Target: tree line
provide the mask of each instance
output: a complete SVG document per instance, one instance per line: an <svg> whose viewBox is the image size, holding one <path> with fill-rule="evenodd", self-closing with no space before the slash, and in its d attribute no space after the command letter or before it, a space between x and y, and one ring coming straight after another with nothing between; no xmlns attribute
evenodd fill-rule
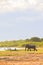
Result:
<svg viewBox="0 0 43 65"><path fill-rule="evenodd" d="M38 42L43 42L43 38L35 37L31 37L30 39L26 39L26 41Z"/></svg>

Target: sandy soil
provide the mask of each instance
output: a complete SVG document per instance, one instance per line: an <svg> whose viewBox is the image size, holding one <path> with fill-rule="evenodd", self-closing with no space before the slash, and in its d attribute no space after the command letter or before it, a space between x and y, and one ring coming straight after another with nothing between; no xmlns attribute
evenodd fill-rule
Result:
<svg viewBox="0 0 43 65"><path fill-rule="evenodd" d="M0 65L43 65L43 54L27 54L24 56L5 56L1 57L0 55Z"/></svg>

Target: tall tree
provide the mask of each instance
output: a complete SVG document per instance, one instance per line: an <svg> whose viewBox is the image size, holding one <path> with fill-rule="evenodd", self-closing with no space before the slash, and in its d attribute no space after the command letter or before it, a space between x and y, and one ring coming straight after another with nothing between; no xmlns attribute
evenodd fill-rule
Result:
<svg viewBox="0 0 43 65"><path fill-rule="evenodd" d="M39 42L42 40L38 37L32 37L30 40L30 41Z"/></svg>

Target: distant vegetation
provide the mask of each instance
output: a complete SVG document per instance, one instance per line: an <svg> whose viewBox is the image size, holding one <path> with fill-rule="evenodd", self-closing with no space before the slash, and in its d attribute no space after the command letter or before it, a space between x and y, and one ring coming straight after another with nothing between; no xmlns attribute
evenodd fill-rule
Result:
<svg viewBox="0 0 43 65"><path fill-rule="evenodd" d="M0 42L0 47L24 47L25 44L34 44L38 46L36 47L43 47L43 38L33 37L32 38L23 40L16 40L8 41Z"/></svg>

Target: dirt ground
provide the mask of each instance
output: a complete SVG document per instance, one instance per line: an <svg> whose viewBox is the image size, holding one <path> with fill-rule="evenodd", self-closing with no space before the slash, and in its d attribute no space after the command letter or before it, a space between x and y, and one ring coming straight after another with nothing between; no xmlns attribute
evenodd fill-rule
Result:
<svg viewBox="0 0 43 65"><path fill-rule="evenodd" d="M27 54L23 56L0 56L0 65L43 65L43 54L41 53L42 54L35 53L37 54L31 53L33 54Z"/></svg>

